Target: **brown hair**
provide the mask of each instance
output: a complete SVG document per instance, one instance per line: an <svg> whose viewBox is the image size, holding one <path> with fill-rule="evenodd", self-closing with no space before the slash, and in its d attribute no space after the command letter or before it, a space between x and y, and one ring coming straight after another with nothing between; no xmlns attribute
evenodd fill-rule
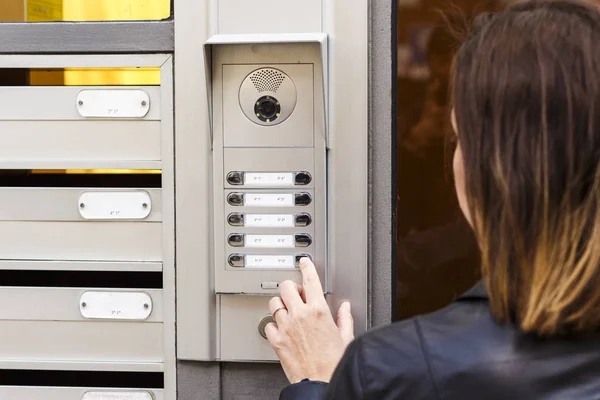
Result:
<svg viewBox="0 0 600 400"><path fill-rule="evenodd" d="M466 194L472 222L482 253L482 268L490 298L491 311L498 321L515 323L521 330L544 336L588 333L600 329L600 13L596 7L582 2L563 0L518 2L497 14L485 14L478 17L472 30L458 51L454 61L452 95L459 141L464 161Z"/></svg>

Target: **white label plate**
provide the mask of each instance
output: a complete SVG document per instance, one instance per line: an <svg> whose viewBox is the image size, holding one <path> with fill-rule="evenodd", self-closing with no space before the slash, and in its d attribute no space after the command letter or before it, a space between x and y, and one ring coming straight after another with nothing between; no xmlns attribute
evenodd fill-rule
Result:
<svg viewBox="0 0 600 400"><path fill-rule="evenodd" d="M295 227L295 218L293 214L245 214L244 221L245 227L289 227Z"/></svg>
<svg viewBox="0 0 600 400"><path fill-rule="evenodd" d="M153 396L149 392L143 391L95 391L91 392L87 392L83 395L82 400L153 400Z"/></svg>
<svg viewBox="0 0 600 400"><path fill-rule="evenodd" d="M244 196L244 205L247 206L270 207L275 207L294 206L295 203L294 198L294 194L274 194L246 193Z"/></svg>
<svg viewBox="0 0 600 400"><path fill-rule="evenodd" d="M148 318L152 311L152 299L147 293L141 292L119 292L97 291L87 291L82 294L79 303L79 307L82 317L90 319L133 320L144 320Z"/></svg>
<svg viewBox="0 0 600 400"><path fill-rule="evenodd" d="M245 255L245 268L295 268L295 257L292 255Z"/></svg>
<svg viewBox="0 0 600 400"><path fill-rule="evenodd" d="M150 107L150 99L148 95L145 91L137 89L127 90L83 90L79 92L76 101L77 109L80 115L87 118L142 118L148 114Z"/></svg>
<svg viewBox="0 0 600 400"><path fill-rule="evenodd" d="M246 172L244 178L244 184L248 186L287 186L294 185L294 174L285 172L265 173L260 173Z"/></svg>
<svg viewBox="0 0 600 400"><path fill-rule="evenodd" d="M294 235L257 235L251 234L246 236L244 241L245 247L252 248L295 248L295 240Z"/></svg>
<svg viewBox="0 0 600 400"><path fill-rule="evenodd" d="M150 214L152 206L150 197L147 192L139 191L133 192L86 192L81 194L77 206L82 217L91 220L119 220L124 219L133 220L146 218Z"/></svg>

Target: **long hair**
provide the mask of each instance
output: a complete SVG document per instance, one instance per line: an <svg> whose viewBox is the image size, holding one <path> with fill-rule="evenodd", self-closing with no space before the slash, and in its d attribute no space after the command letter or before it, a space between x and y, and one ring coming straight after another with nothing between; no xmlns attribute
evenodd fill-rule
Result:
<svg viewBox="0 0 600 400"><path fill-rule="evenodd" d="M456 119L458 139L464 159L466 197L474 230L481 250L482 270L489 294L491 311L498 321L515 323L521 330L543 336L569 335L597 331L600 327L600 14L596 6L587 3L564 0L536 0L516 3L500 13L480 15L456 55L453 67L452 101Z"/></svg>

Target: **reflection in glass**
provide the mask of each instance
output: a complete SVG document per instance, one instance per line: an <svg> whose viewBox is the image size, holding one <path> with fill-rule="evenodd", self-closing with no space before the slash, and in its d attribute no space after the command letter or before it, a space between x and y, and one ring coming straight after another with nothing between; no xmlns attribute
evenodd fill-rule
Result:
<svg viewBox="0 0 600 400"><path fill-rule="evenodd" d="M398 149L397 248L396 319L403 319L442 308L477 282L480 278L478 250L472 232L459 210L452 179L452 151L449 140L454 137L450 122L449 94L450 68L457 43L446 22L441 21L434 9L443 5L430 1L399 1L398 44ZM466 14L476 5L465 0L458 4Z"/></svg>

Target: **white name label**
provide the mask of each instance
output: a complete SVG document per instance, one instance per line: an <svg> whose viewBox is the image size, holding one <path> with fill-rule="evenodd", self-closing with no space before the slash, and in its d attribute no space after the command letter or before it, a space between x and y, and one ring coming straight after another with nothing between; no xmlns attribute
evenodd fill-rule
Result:
<svg viewBox="0 0 600 400"><path fill-rule="evenodd" d="M80 115L87 118L142 118L148 114L150 107L150 99L147 93L142 90L107 90L95 89L93 90L82 90L77 97L77 109Z"/></svg>
<svg viewBox="0 0 600 400"><path fill-rule="evenodd" d="M284 255L246 255L245 260L245 268L295 268L295 263L294 256Z"/></svg>
<svg viewBox="0 0 600 400"><path fill-rule="evenodd" d="M245 206L273 207L294 206L294 194L264 194L246 193L244 196L245 202Z"/></svg>
<svg viewBox="0 0 600 400"><path fill-rule="evenodd" d="M246 214L244 221L245 227L295 227L295 219L293 214Z"/></svg>
<svg viewBox="0 0 600 400"><path fill-rule="evenodd" d="M83 395L82 400L153 400L152 396L149 392L143 391L144 392L138 391L135 392L131 391L123 391L119 392L115 391L95 391L93 392L87 392Z"/></svg>
<svg viewBox="0 0 600 400"><path fill-rule="evenodd" d="M129 320L144 320L148 318L152 311L152 299L147 293L139 292L113 292L89 291L82 294L79 303L79 307L82 317L90 319L106 319Z"/></svg>
<svg viewBox="0 0 600 400"><path fill-rule="evenodd" d="M132 219L144 219L150 214L152 206L150 197L147 192L139 191L133 192L86 192L81 194L77 206L82 217L91 220L109 220Z"/></svg>
<svg viewBox="0 0 600 400"><path fill-rule="evenodd" d="M287 186L294 185L294 178L293 173L254 173L246 172L244 180L245 185L250 186Z"/></svg>
<svg viewBox="0 0 600 400"><path fill-rule="evenodd" d="M245 247L252 248L295 248L295 242L294 235L245 235Z"/></svg>

